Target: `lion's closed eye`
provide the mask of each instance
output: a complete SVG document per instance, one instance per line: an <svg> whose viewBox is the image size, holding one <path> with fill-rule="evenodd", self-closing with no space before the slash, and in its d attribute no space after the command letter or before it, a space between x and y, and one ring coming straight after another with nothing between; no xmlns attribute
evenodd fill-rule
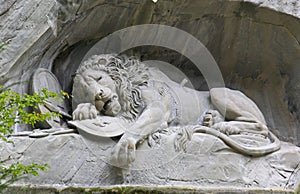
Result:
<svg viewBox="0 0 300 194"><path fill-rule="evenodd" d="M98 81L102 80L102 76L97 77L90 75L87 76L89 81L96 80L94 81L100 82Z"/></svg>
<svg viewBox="0 0 300 194"><path fill-rule="evenodd" d="M101 76L97 78L96 77L96 81L100 81L102 78L102 76Z"/></svg>
<svg viewBox="0 0 300 194"><path fill-rule="evenodd" d="M90 84L94 82L94 78L90 76L87 76L82 78L86 81L85 82Z"/></svg>

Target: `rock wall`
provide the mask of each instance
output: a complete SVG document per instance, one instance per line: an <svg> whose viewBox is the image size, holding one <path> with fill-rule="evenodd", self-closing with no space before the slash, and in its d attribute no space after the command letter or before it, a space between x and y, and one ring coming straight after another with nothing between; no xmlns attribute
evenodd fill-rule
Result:
<svg viewBox="0 0 300 194"><path fill-rule="evenodd" d="M29 179L21 179L16 183L20 186L30 185L45 186L54 186L57 188L61 188L73 186L78 187L96 187L118 185L125 183L132 185L155 186L159 185L170 186L187 186L200 187L205 189L218 188L226 191L244 189L244 192L263 189L277 190L284 192L288 192L295 189L299 183L300 173L300 148L288 143L282 143L282 148L278 151L270 154L264 157L253 157L241 155L230 148L216 137L206 134L194 134L191 141L187 145L186 150L176 151L174 146L174 142L177 136L174 132L168 135L164 134L160 134L160 141L155 142L150 148L147 141L146 141L138 147L135 161L132 163L129 171L118 168L111 165L111 154L112 149L116 143L111 138L93 138L87 134L81 135L75 134L53 135L51 134L46 137L36 139L28 137L16 137L10 138L15 144L8 144L2 143L0 151L2 160L7 160L10 158L23 164L29 164L33 162L41 164L47 163L51 168L46 172L41 172L38 177L29 176Z"/></svg>
<svg viewBox="0 0 300 194"><path fill-rule="evenodd" d="M222 1L212 0L194 1L190 0L182 1L165 1L159 0L156 4L149 0L139 1L121 1L97 0L89 2L85 1L23 0L9 0L2 2L0 10L0 42L9 43L0 53L0 83L8 85L17 81L28 81L36 68L43 67L52 70L58 77L65 90L70 91L72 83L71 76L75 71L80 60L88 49L98 40L115 31L133 25L153 23L174 26L191 34L201 41L210 51L218 63L224 79L227 86L236 89L240 89L257 103L266 117L267 123L277 134L281 139L300 145L300 105L299 101L300 93L300 48L299 44L300 36L299 6L297 1L272 1L252 0L255 4L245 1ZM127 52L141 55L145 59L157 59L164 60L175 65L188 75L197 89L207 89L205 81L199 72L193 69L193 64L183 56L175 52L162 48L142 47ZM28 83L26 82L16 88L20 92L28 92ZM274 11L268 7L278 10Z"/></svg>
<svg viewBox="0 0 300 194"><path fill-rule="evenodd" d="M278 11L281 12L295 16L299 18L300 16L300 5L299 1L295 0L244 0L246 1L254 3L262 7L268 7Z"/></svg>

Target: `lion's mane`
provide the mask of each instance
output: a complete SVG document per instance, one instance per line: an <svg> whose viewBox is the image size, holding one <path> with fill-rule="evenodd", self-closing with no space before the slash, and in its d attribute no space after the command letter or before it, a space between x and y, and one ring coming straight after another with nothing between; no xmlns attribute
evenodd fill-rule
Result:
<svg viewBox="0 0 300 194"><path fill-rule="evenodd" d="M141 98L141 93L140 86L145 86L148 84L149 76L149 72L147 67L140 61L134 57L128 57L124 55L119 56L112 54L107 54L105 55L95 55L91 57L87 60L82 63L76 73L77 74L82 74L84 71L89 70L101 71L106 73L114 80L122 109L122 116L127 119L131 120L136 119L139 113L144 106L144 104Z"/></svg>

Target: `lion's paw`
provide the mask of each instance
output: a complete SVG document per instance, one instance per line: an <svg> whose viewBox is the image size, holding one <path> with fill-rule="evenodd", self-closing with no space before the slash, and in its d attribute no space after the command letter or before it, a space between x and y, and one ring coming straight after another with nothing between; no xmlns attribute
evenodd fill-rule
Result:
<svg viewBox="0 0 300 194"><path fill-rule="evenodd" d="M134 138L130 138L122 139L121 137L121 139L116 145L113 149L112 153L112 161L113 165L115 165L119 167L126 167L135 160L136 144L136 140L132 139Z"/></svg>
<svg viewBox="0 0 300 194"><path fill-rule="evenodd" d="M203 125L207 127L212 127L214 124L224 121L224 119L222 115L216 110L208 110L205 114L205 115L203 119Z"/></svg>
<svg viewBox="0 0 300 194"><path fill-rule="evenodd" d="M74 120L78 120L93 119L97 117L98 112L96 108L93 104L89 103L81 103L83 104L79 104L75 110L72 115L73 119Z"/></svg>
<svg viewBox="0 0 300 194"><path fill-rule="evenodd" d="M232 125L231 123L227 122L219 122L221 123L217 123L212 126L212 128L213 128L223 133L229 135L238 134L242 131L237 127Z"/></svg>

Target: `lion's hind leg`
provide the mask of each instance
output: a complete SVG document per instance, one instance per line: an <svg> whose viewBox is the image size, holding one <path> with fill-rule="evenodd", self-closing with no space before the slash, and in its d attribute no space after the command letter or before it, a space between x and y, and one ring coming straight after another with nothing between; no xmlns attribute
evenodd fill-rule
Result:
<svg viewBox="0 0 300 194"><path fill-rule="evenodd" d="M255 103L240 91L228 89L229 88L214 88L210 90L211 100L213 105L220 113L224 117L224 121L219 122L212 122L214 123L210 126L224 133L229 134L236 134L241 132L245 132L266 135L268 134L268 129L263 115ZM217 119L212 119L214 121Z"/></svg>

